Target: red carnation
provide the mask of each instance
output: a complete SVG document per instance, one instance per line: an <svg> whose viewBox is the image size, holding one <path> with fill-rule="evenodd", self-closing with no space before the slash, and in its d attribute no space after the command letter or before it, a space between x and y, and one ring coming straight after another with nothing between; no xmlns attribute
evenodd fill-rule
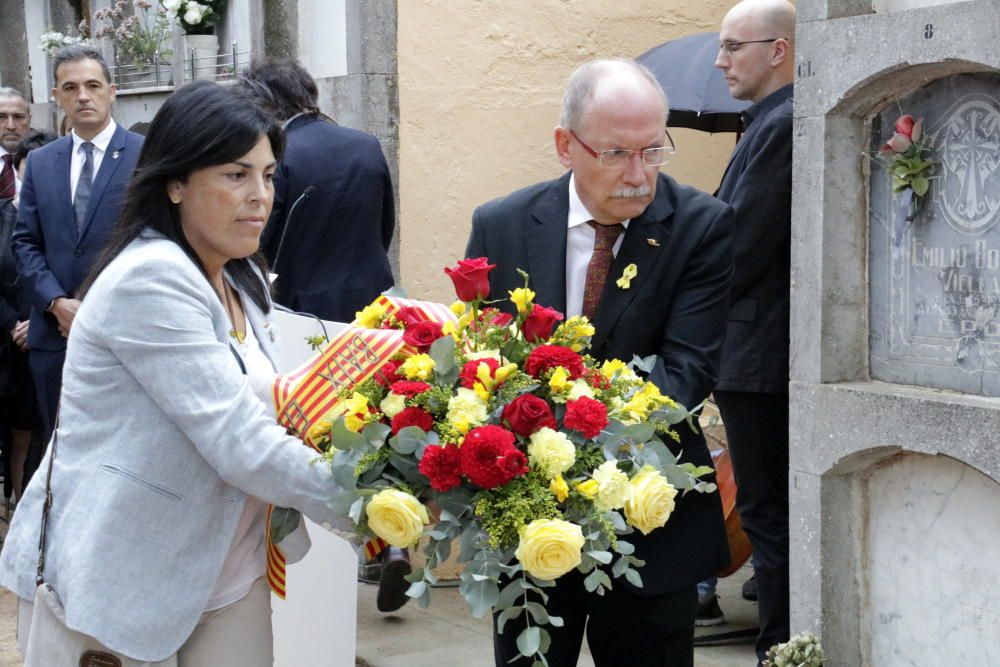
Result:
<svg viewBox="0 0 1000 667"><path fill-rule="evenodd" d="M410 306L400 308L400 309L393 314L395 318L407 327L426 320L422 312L417 308Z"/></svg>
<svg viewBox="0 0 1000 667"><path fill-rule="evenodd" d="M437 491L444 492L461 485L461 460L460 449L456 446L449 446L429 445L425 449L418 466L419 471L429 479L432 487Z"/></svg>
<svg viewBox="0 0 1000 667"><path fill-rule="evenodd" d="M526 456L515 445L515 435L500 426L488 425L475 428L467 434L460 449L462 473L478 486L487 489L506 484L516 477L527 473L529 469Z"/></svg>
<svg viewBox="0 0 1000 667"><path fill-rule="evenodd" d="M473 389L478 380L477 372L480 364L486 364L490 370L490 377L493 378L501 365L495 358L485 357L485 358L468 361L464 366L460 374L461 385L466 388Z"/></svg>
<svg viewBox="0 0 1000 667"><path fill-rule="evenodd" d="M561 366L568 371L572 379L577 379L586 371L581 356L566 347L554 345L543 345L533 349L524 363L524 371L536 378L540 378L546 371Z"/></svg>
<svg viewBox="0 0 1000 667"><path fill-rule="evenodd" d="M504 407L501 418L508 423L511 430L523 437L529 437L541 428L546 427L556 429L557 425L553 414L547 402L541 398L532 394L523 394Z"/></svg>
<svg viewBox="0 0 1000 667"><path fill-rule="evenodd" d="M490 291L489 278L489 272L497 266L488 263L488 259L483 257L458 261L456 267L448 267L443 270L450 277L454 285L457 296L461 301L470 302L487 297Z"/></svg>
<svg viewBox="0 0 1000 667"><path fill-rule="evenodd" d="M379 385L383 387L388 387L393 383L405 380L404 376L398 374L398 370L402 363L401 361L390 360L380 367L378 371L374 374L374 378Z"/></svg>
<svg viewBox="0 0 1000 667"><path fill-rule="evenodd" d="M443 336L442 326L440 323L429 321L422 321L407 326L403 337L405 342L414 347L420 352L427 352L434 341L435 341Z"/></svg>
<svg viewBox="0 0 1000 667"><path fill-rule="evenodd" d="M557 321L563 320L563 314L556 310L548 307L537 304L533 304L532 311L525 320L522 327L523 334L528 342L540 342L548 340L551 335Z"/></svg>
<svg viewBox="0 0 1000 667"><path fill-rule="evenodd" d="M402 429L409 426L416 426L425 432L429 432L433 429L434 423L433 417L424 410L418 407L407 407L397 414L391 421L391 429L394 436Z"/></svg>
<svg viewBox="0 0 1000 667"><path fill-rule="evenodd" d="M578 399L567 402L565 415L563 421L564 427L578 431L585 437L589 439L595 438L609 423L606 406L600 401L583 396Z"/></svg>
<svg viewBox="0 0 1000 667"><path fill-rule="evenodd" d="M413 381L404 381L395 382L389 386L389 390L393 393L405 396L407 398L412 398L430 389L431 385L425 382Z"/></svg>
<svg viewBox="0 0 1000 667"><path fill-rule="evenodd" d="M611 385L609 380L598 370L590 367L584 374L584 377L588 384L595 389L604 390L609 389Z"/></svg>

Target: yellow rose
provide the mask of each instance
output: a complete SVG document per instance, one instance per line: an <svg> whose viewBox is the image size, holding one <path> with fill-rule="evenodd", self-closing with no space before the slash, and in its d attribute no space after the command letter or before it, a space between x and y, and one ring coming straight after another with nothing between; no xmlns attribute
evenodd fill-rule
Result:
<svg viewBox="0 0 1000 667"><path fill-rule="evenodd" d="M401 412L405 409L405 396L390 392L382 401L379 407L384 414L391 419Z"/></svg>
<svg viewBox="0 0 1000 667"><path fill-rule="evenodd" d="M466 304L460 300L455 300L449 307L451 311L456 317L460 317L465 313L466 309Z"/></svg>
<svg viewBox="0 0 1000 667"><path fill-rule="evenodd" d="M511 302L515 304L519 313L529 312L535 295L533 291L527 288L517 288L509 292Z"/></svg>
<svg viewBox="0 0 1000 667"><path fill-rule="evenodd" d="M569 487L561 475L557 475L550 481L549 490L555 496L558 502L564 502L568 496Z"/></svg>
<svg viewBox="0 0 1000 667"><path fill-rule="evenodd" d="M621 508L625 503L628 497L630 489L628 476L617 467L617 461L611 460L603 463L592 472L592 481L596 481L599 486L594 502L595 508L599 511L606 511Z"/></svg>
<svg viewBox="0 0 1000 667"><path fill-rule="evenodd" d="M406 359L401 366L399 370L410 380L417 380L426 381L431 375L436 365L433 359L427 354L417 354Z"/></svg>
<svg viewBox="0 0 1000 667"><path fill-rule="evenodd" d="M356 312L355 320L352 324L359 327L373 329L379 327L387 312L387 306L376 303L372 303L360 311Z"/></svg>
<svg viewBox="0 0 1000 667"><path fill-rule="evenodd" d="M462 387L457 389L449 401L446 419L461 434L467 433L472 427L484 424L488 418L487 402L480 398L474 390Z"/></svg>
<svg viewBox="0 0 1000 667"><path fill-rule="evenodd" d="M396 489L385 489L374 496L368 504L366 510L369 528L378 536L394 547L411 548L419 539L423 531L423 526L429 522L427 510L413 495Z"/></svg>
<svg viewBox="0 0 1000 667"><path fill-rule="evenodd" d="M627 522L644 534L648 534L653 530L666 524L675 507L676 488L672 486L660 472L650 466L645 466L629 483L631 491L630 497L624 505Z"/></svg>
<svg viewBox="0 0 1000 667"><path fill-rule="evenodd" d="M599 483L593 479L589 479L587 480L576 484L576 488L586 499L592 499L597 495L599 488Z"/></svg>
<svg viewBox="0 0 1000 667"><path fill-rule="evenodd" d="M531 436L528 448L529 459L531 466L544 472L547 477L552 478L568 470L575 461L575 447L566 435L547 427L542 427Z"/></svg>
<svg viewBox="0 0 1000 667"><path fill-rule="evenodd" d="M537 519L520 530L520 541L515 554L525 571L532 576L544 580L554 580L578 566L581 561L581 551L585 540L580 526L560 519Z"/></svg>

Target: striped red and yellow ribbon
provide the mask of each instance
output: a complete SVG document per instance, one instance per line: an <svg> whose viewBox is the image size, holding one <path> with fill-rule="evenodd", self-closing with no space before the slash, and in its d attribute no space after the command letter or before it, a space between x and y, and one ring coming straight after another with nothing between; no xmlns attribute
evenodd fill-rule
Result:
<svg viewBox="0 0 1000 667"><path fill-rule="evenodd" d="M317 355L292 372L276 377L273 387L273 396L278 422L303 440L310 426L323 417L336 405L339 393L373 377L383 365L397 355L408 355L415 351L403 341L403 331L396 329L367 329L347 326ZM266 532L267 540L267 577L271 589L279 598L286 599L286 558L279 546L271 541L271 516L274 506L269 506L267 512ZM384 296L375 301L385 307L388 315L404 307L411 307L420 312L424 319L443 323L457 319L448 307L436 303ZM387 546L381 539L376 538L367 542L364 547L366 558L370 560L376 556Z"/></svg>

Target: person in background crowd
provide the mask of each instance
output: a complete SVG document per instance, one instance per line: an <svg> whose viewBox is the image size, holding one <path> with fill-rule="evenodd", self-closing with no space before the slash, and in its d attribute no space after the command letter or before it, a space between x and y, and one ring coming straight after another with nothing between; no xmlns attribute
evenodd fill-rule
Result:
<svg viewBox="0 0 1000 667"><path fill-rule="evenodd" d="M724 73L733 98L754 102L744 113L745 132L734 151L716 196L734 208L734 251L735 267L727 330L718 383L714 393L727 434L737 486L737 506L744 529L752 542L760 627L756 650L760 661L772 645L789 640L788 413L792 154L795 7L786 0L743 0L722 21L717 65Z"/></svg>
<svg viewBox="0 0 1000 667"><path fill-rule="evenodd" d="M273 199L272 174L284 143L280 127L235 87L198 80L175 91L155 115L116 228L87 282L69 341L59 424L44 462L46 474L35 474L16 513L0 559L0 584L16 592L25 611L35 598L41 524L45 521L44 577L66 609L63 625L86 636L89 661L59 654L65 629L42 615L49 634L33 637L23 621L17 629L37 665L118 665L132 667L163 661L179 667L265 667L273 664L270 594L265 580L267 503L298 509L316 522L344 525L328 504L340 489L324 467L313 465L316 453L277 424L271 399L277 351L264 265L256 250ZM280 543L289 561L300 559L308 547L304 521ZM48 473L51 477L51 508L42 520ZM355 602L333 600L330 618L338 618L337 605Z"/></svg>
<svg viewBox="0 0 1000 667"><path fill-rule="evenodd" d="M275 174L275 206L262 237L262 247L277 278L274 283L275 300L290 309L315 315L326 320L346 322L394 283L387 254L395 224L394 196L388 166L375 136L339 125L319 113L316 84L310 74L296 61L288 59L264 59L253 62L243 76L243 85L260 100L261 105L283 122L287 135L287 148ZM383 612L395 611L407 603L405 576L411 572L407 551L388 545L365 570L365 581L375 572L379 583L377 606Z"/></svg>
<svg viewBox="0 0 1000 667"><path fill-rule="evenodd" d="M11 245L11 238L16 221L19 199L0 200L0 337L0 427L7 431L4 441L7 445L5 453L5 497L21 498L25 478L29 479L34 470L25 471L29 448L34 436L36 448L41 447L40 421L34 387L28 362L28 337L30 309L30 300L19 277ZM56 136L46 131L29 131L13 151L13 167L22 178L30 151L56 140Z"/></svg>
<svg viewBox="0 0 1000 667"><path fill-rule="evenodd" d="M486 257L498 267L490 273L490 299L502 299L524 283L517 270L529 272L536 302L573 316L586 315L595 327L590 354L599 360L654 356L657 362L647 378L681 404L693 408L706 398L716 382L732 272L730 241L733 230L730 208L710 196L679 184L660 171L674 149L666 129L668 100L653 74L632 61L597 60L583 65L571 76L564 97L562 118L554 133L558 159L569 171L557 180L537 184L481 206L474 213L466 257ZM645 561L640 589L619 579L600 595L586 593L581 576L575 571L561 577L549 593L548 613L564 618L564 627L550 629L552 642L546 656L551 667L575 667L584 633L597 667L682 667L692 665L697 581L727 565L729 557L718 493L684 495L666 526L647 535L630 535L637 557ZM514 643L521 629L515 621L494 637L495 665L527 665ZM712 464L703 434L681 426L675 452L683 451L683 460L698 465ZM615 284L631 265L635 277L627 290Z"/></svg>
<svg viewBox="0 0 1000 667"><path fill-rule="evenodd" d="M12 243L20 275L29 293L32 306L28 339L29 357L46 443L53 428L59 400L66 341L80 303L76 291L92 267L120 211L124 190L138 160L142 138L117 125L110 115L116 92L103 56L91 46L73 45L61 48L52 59L55 84L51 94L72 122L72 133L37 150L27 163ZM29 455L31 469L37 467L39 456Z"/></svg>
<svg viewBox="0 0 1000 667"><path fill-rule="evenodd" d="M13 164L13 154L18 144L29 131L31 118L29 104L23 93L13 88L7 87L0 87L0 158L3 162L0 166L0 200L13 198L19 189L20 181L16 174L16 168Z"/></svg>

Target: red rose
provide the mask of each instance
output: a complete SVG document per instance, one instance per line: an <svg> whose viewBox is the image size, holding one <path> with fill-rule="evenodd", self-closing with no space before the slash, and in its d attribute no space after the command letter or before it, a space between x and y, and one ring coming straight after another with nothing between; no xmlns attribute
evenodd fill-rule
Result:
<svg viewBox="0 0 1000 667"><path fill-rule="evenodd" d="M561 366L565 368L573 380L581 377L586 370L582 358L577 353L566 347L554 345L542 345L531 351L524 363L524 371L538 379L548 370Z"/></svg>
<svg viewBox="0 0 1000 667"><path fill-rule="evenodd" d="M546 426L553 429L558 428L554 416L547 402L543 399L532 394L523 394L504 407L502 414L502 420L507 422L511 430L523 437L529 437L541 428Z"/></svg>
<svg viewBox="0 0 1000 667"><path fill-rule="evenodd" d="M378 371L374 374L374 378L379 385L383 387L388 387L392 384L399 381L405 380L405 377L398 374L398 370L402 363L401 361L390 360L380 367Z"/></svg>
<svg viewBox="0 0 1000 667"><path fill-rule="evenodd" d="M499 327L506 327L513 320L513 316L509 313L504 312L493 308L487 308L489 309L484 309L482 313L484 321L488 322L488 324Z"/></svg>
<svg viewBox="0 0 1000 667"><path fill-rule="evenodd" d="M478 486L485 489L492 488L506 484L516 477L527 473L529 469L526 456L514 445L515 437L513 433L499 426L489 425L474 428L466 435L460 448L462 473Z"/></svg>
<svg viewBox="0 0 1000 667"><path fill-rule="evenodd" d="M425 318L420 310L411 306L400 308L393 316L407 327L408 327L419 322L425 321Z"/></svg>
<svg viewBox="0 0 1000 667"><path fill-rule="evenodd" d="M440 323L429 321L421 321L411 325L408 325L404 333L404 342L414 347L420 352L427 352L431 346L432 343L443 336L442 326Z"/></svg>
<svg viewBox="0 0 1000 667"><path fill-rule="evenodd" d="M907 114L900 117L895 124L895 134L880 148L880 153L884 155L891 153L903 153L907 151L913 143L920 141L922 133L923 118L915 120L911 115Z"/></svg>
<svg viewBox="0 0 1000 667"><path fill-rule="evenodd" d="M578 399L567 402L565 415L563 421L564 427L578 431L585 437L589 439L595 438L609 423L606 406L600 401L583 396Z"/></svg>
<svg viewBox="0 0 1000 667"><path fill-rule="evenodd" d="M461 460L460 451L457 446L449 446L429 445L425 449L418 466L419 471L429 479L432 487L437 491L444 492L461 485Z"/></svg>
<svg viewBox="0 0 1000 667"><path fill-rule="evenodd" d="M551 335L557 321L563 321L563 314L556 310L548 307L537 304L533 304L532 311L525 320L522 329L525 339L529 342L540 342L548 340Z"/></svg>
<svg viewBox="0 0 1000 667"><path fill-rule="evenodd" d="M485 364L490 368L490 377L493 378L500 365L496 359L487 357L485 358L468 361L464 366L460 374L460 378L462 386L469 389L473 389L478 379L477 373L480 365Z"/></svg>
<svg viewBox="0 0 1000 667"><path fill-rule="evenodd" d="M430 389L431 385L425 382L413 381L406 381L405 380L395 382L389 386L389 390L393 393L405 396L407 398L412 398Z"/></svg>
<svg viewBox="0 0 1000 667"><path fill-rule="evenodd" d="M497 266L489 264L486 257L458 260L457 266L453 268L449 267L444 269L445 273L450 277L454 285L456 293L459 299L465 302L469 302L485 298L490 292L488 273Z"/></svg>
<svg viewBox="0 0 1000 667"><path fill-rule="evenodd" d="M393 435L395 435L403 428L410 426L416 426L425 432L429 432L433 429L434 423L433 417L428 413L419 407L407 407L393 417L390 424Z"/></svg>

